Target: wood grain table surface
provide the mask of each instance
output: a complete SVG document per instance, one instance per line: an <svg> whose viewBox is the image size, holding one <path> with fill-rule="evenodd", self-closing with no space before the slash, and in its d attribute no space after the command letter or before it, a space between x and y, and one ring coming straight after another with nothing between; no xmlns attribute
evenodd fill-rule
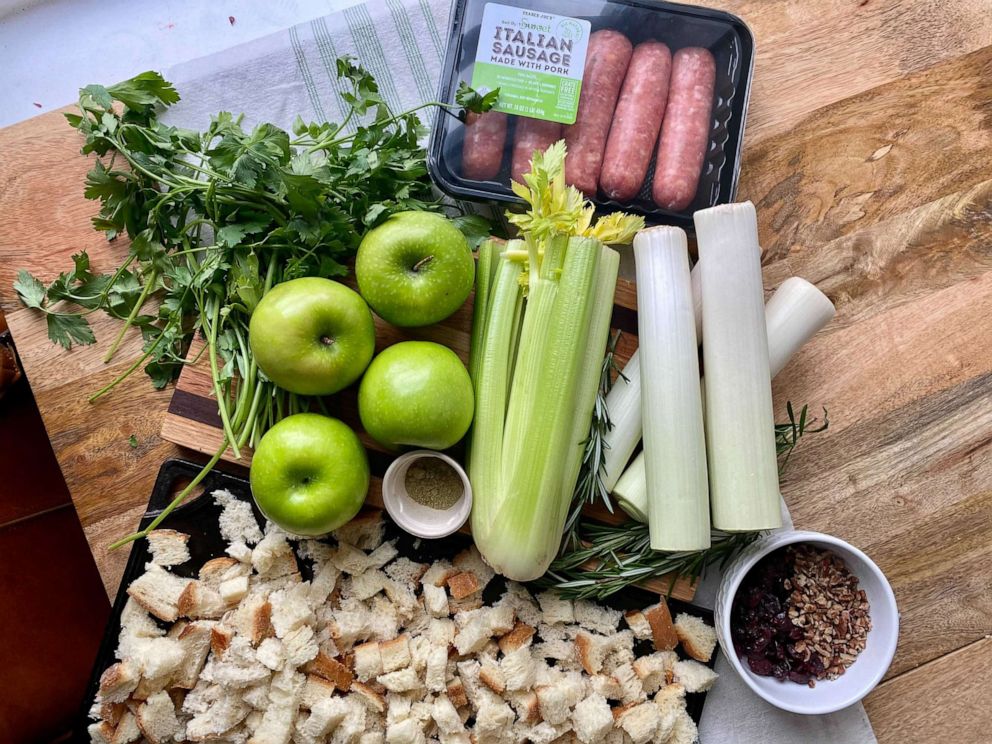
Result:
<svg viewBox="0 0 992 744"><path fill-rule="evenodd" d="M713 4L740 14L755 32L757 52L739 196L757 204L768 291L792 274L805 277L823 289L837 305L838 315L774 381L777 412L787 401L830 409L830 431L807 440L794 455L781 486L797 526L836 534L866 550L890 577L903 615L897 656L884 682L864 701L880 742L992 742L992 710L985 694L992 688L992 135L992 4L987 0L724 0ZM128 367L141 348L134 333L111 365L100 360L117 324L96 319L97 346L62 351L48 342L42 319L19 306L10 284L21 267L50 279L67 265L71 254L86 248L97 268L114 267L126 245L107 242L88 226L97 205L81 197L88 160L78 155L79 137L54 112L0 131L0 301L109 595L118 586L126 554L107 552L105 545L137 524L162 459L188 454L158 436L172 390L154 391L141 373L93 406L85 398Z"/></svg>

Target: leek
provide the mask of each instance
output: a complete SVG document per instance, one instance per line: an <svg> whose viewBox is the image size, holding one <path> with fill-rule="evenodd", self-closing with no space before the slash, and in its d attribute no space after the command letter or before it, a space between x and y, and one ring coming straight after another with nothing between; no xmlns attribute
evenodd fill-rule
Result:
<svg viewBox="0 0 992 744"><path fill-rule="evenodd" d="M612 427L604 437L603 484L608 492L614 492L619 480L642 436L641 392L639 356L635 349L607 397L606 404ZM697 344L700 340L702 331L702 319L700 293L700 273L697 266L690 271L694 325Z"/></svg>
<svg viewBox="0 0 992 744"><path fill-rule="evenodd" d="M638 327L643 427L650 542L652 549L674 551L707 549L710 545L710 529L706 455L701 398L699 369L687 242L684 230L671 227L659 227L639 232L634 241L638 304Z"/></svg>
<svg viewBox="0 0 992 744"><path fill-rule="evenodd" d="M641 375L638 351L634 351L606 398L606 406L612 427L604 437L603 470L602 478L605 489L609 492L613 491L642 435L641 390Z"/></svg>
<svg viewBox="0 0 992 744"><path fill-rule="evenodd" d="M809 282L799 277L791 277L784 281L765 305L765 318L768 342L770 372L772 379L782 370L799 349L835 316L835 307L826 295Z"/></svg>
<svg viewBox="0 0 992 744"><path fill-rule="evenodd" d="M648 523L648 493L644 453L641 451L621 476L614 487L612 494L617 503L624 512L634 520L644 523Z"/></svg>
<svg viewBox="0 0 992 744"><path fill-rule="evenodd" d="M702 342L702 303L701 280L701 272L698 263L692 269L690 276L691 282L696 339L698 344Z"/></svg>
<svg viewBox="0 0 992 744"><path fill-rule="evenodd" d="M765 324L761 262L754 205L748 202L716 206L694 213L701 272L701 293L704 343L703 352L707 379L705 387L705 421L713 527L725 531L756 531L781 527L781 514L767 334Z"/></svg>
<svg viewBox="0 0 992 744"><path fill-rule="evenodd" d="M833 318L835 311L833 304L822 292L809 282L798 277L791 277L783 282L765 305L765 314L770 364L770 372L772 379L781 371L798 350ZM643 453L640 453L623 473L614 486L612 492L619 506L632 518L641 522L647 522L648 491Z"/></svg>
<svg viewBox="0 0 992 744"><path fill-rule="evenodd" d="M532 159L532 170L512 189L530 205L523 214L508 214L509 221L519 229L521 240L511 241L499 256L491 255L497 268L480 266L480 273L495 277L476 300L470 365L476 396L476 414L470 442L469 473L473 488L472 533L482 555L495 570L511 579L525 581L541 577L560 548L563 527L581 465L581 444L588 433L599 380L598 374L609 331L609 319L619 259L603 244L629 242L644 220L612 214L592 224L594 211L577 190L564 184L565 145L561 141Z"/></svg>

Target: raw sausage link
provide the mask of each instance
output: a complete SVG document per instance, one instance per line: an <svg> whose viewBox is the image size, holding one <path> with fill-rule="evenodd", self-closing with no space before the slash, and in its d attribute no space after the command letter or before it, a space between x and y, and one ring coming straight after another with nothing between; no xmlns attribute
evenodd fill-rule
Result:
<svg viewBox="0 0 992 744"><path fill-rule="evenodd" d="M605 151L599 187L607 198L620 201L629 201L637 195L645 179L665 113L672 65L672 56L668 46L658 41L648 41L640 44L634 49L617 105Z"/></svg>
<svg viewBox="0 0 992 744"><path fill-rule="evenodd" d="M576 122L565 129L565 138L568 150L565 167L565 180L591 197L596 193L606 143L620 90L632 53L632 45L626 36L614 30L606 29L595 32L590 36L579 101Z"/></svg>
<svg viewBox="0 0 992 744"><path fill-rule="evenodd" d="M490 111L482 114L469 112L464 128L464 141L462 153L462 174L465 178L473 180L493 180L498 174L501 167L506 139L508 118L505 113Z"/></svg>
<svg viewBox="0 0 992 744"><path fill-rule="evenodd" d="M535 151L543 151L560 139L562 134L562 124L555 122L525 117L519 117L516 122L511 170L511 179L523 183L523 175L530 170L530 161Z"/></svg>
<svg viewBox="0 0 992 744"><path fill-rule="evenodd" d="M715 79L715 60L708 50L701 48L684 48L675 53L673 60L668 106L660 138L653 185L653 199L658 206L674 211L685 210L692 202L696 193L709 141Z"/></svg>

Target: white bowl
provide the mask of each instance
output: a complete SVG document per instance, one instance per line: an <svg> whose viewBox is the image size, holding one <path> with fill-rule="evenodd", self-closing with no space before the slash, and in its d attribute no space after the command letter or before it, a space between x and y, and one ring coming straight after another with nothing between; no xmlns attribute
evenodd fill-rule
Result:
<svg viewBox="0 0 992 744"><path fill-rule="evenodd" d="M444 537L455 532L466 522L472 507L472 489L464 469L452 458L442 453L429 450L416 450L401 455L392 462L384 475L382 485L382 495L385 509L396 524L414 536L431 539ZM463 486L463 494L449 509L440 510L425 506L412 499L406 491L405 480L407 471L413 463L424 458L436 458L444 461L459 475Z"/></svg>
<svg viewBox="0 0 992 744"><path fill-rule="evenodd" d="M747 548L728 565L723 575L714 610L716 630L721 647L734 668L752 690L774 706L799 714L825 714L845 708L859 701L878 684L889 667L895 651L898 635L899 618L895 598L889 583L877 565L861 551L842 540L822 533L803 531L779 531L760 538ZM844 560L850 571L856 575L869 603L872 628L868 634L865 648L843 675L834 680L817 681L815 687L758 675L752 672L746 660L739 658L733 647L730 625L731 607L741 582L758 561L775 550L797 543L804 543L832 551Z"/></svg>

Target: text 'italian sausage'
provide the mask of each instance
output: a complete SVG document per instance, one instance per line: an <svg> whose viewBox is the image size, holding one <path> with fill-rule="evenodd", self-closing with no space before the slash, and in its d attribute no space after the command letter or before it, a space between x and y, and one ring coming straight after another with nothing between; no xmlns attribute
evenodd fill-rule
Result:
<svg viewBox="0 0 992 744"><path fill-rule="evenodd" d="M632 54L632 46L627 37L615 30L605 29L593 33L589 40L576 121L565 129L565 138L568 150L565 166L565 178L567 183L576 187L588 196L595 195L610 127L619 94Z"/></svg>
<svg viewBox="0 0 992 744"><path fill-rule="evenodd" d="M462 152L462 174L465 178L473 180L492 180L499 174L506 140L508 119L507 114L500 112L491 111L481 114L469 112L464 127L464 140Z"/></svg>
<svg viewBox="0 0 992 744"><path fill-rule="evenodd" d="M659 142L652 190L655 203L662 208L677 211L686 209L695 197L709 141L716 68L714 57L706 48L692 47L678 50L673 59L668 104Z"/></svg>
<svg viewBox="0 0 992 744"><path fill-rule="evenodd" d="M608 199L627 201L635 198L645 179L665 115L672 65L672 56L668 45L655 41L649 41L640 44L634 49L620 94L605 150L599 184L599 188Z"/></svg>
<svg viewBox="0 0 992 744"><path fill-rule="evenodd" d="M530 171L532 157L535 151L543 152L562 137L562 125L556 122L524 117L519 117L516 122L511 169L511 180L523 183L523 174Z"/></svg>

